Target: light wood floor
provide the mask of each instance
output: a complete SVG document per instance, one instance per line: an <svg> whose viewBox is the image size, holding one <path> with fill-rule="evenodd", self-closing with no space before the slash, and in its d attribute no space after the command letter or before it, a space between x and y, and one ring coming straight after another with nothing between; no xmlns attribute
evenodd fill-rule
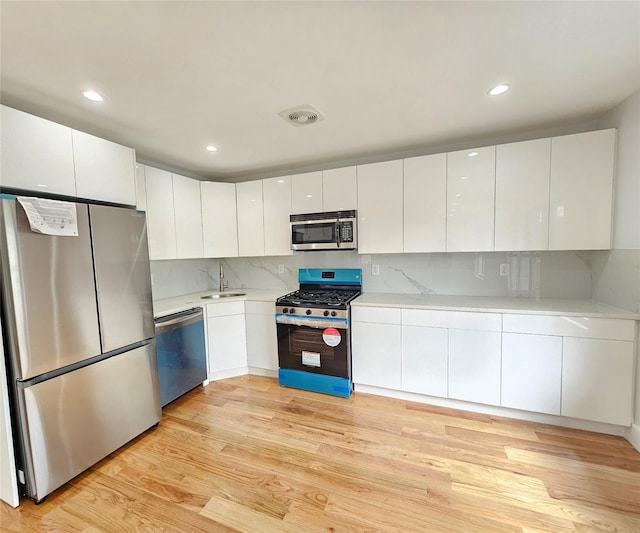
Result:
<svg viewBox="0 0 640 533"><path fill-rule="evenodd" d="M349 400L279 387L275 379L247 376L220 381L195 390L168 407L160 424L48 497L40 507L27 500L15 511L3 503L0 509L1 531L81 532L156 531L203 532L228 531L273 532L351 531L490 532L640 531L640 454L621 438L485 416L356 393Z"/></svg>

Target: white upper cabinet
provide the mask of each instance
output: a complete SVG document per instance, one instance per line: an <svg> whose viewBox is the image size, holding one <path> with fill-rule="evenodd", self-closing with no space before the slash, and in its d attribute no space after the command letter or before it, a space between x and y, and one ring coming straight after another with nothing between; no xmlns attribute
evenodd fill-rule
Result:
<svg viewBox="0 0 640 533"><path fill-rule="evenodd" d="M136 187L136 206L138 210L145 211L147 210L146 191L145 165L138 163L136 165L136 175L135 179Z"/></svg>
<svg viewBox="0 0 640 533"><path fill-rule="evenodd" d="M263 187L262 180L236 183L237 203L238 237L239 256L265 256L264 238L263 197Z"/></svg>
<svg viewBox="0 0 640 533"><path fill-rule="evenodd" d="M0 177L1 186L72 196L76 196L76 190L71 129L55 123L2 105L1 108Z"/></svg>
<svg viewBox="0 0 640 533"><path fill-rule="evenodd" d="M232 183L206 182L200 182L204 257L224 258L238 256L238 245L236 195L236 185Z"/></svg>
<svg viewBox="0 0 640 533"><path fill-rule="evenodd" d="M404 159L404 252L444 252L446 248L446 192L447 178L446 171L447 167L446 154L437 154L427 156Z"/></svg>
<svg viewBox="0 0 640 533"><path fill-rule="evenodd" d="M552 138L550 206L549 248L553 250L574 250L607 249L611 247L612 221L613 179L615 152L616 129L597 131Z"/></svg>
<svg viewBox="0 0 640 533"><path fill-rule="evenodd" d="M322 176L322 171L302 174L291 176L291 214L310 213L323 212L323 199L322 195L323 191Z"/></svg>
<svg viewBox="0 0 640 533"><path fill-rule="evenodd" d="M76 195L80 198L93 199L127 205L136 205L135 166L135 153L133 149L72 129L73 150L76 185Z"/></svg>
<svg viewBox="0 0 640 533"><path fill-rule="evenodd" d="M330 211L353 210L357 209L357 189L356 166L326 170L322 172L322 183L323 211Z"/></svg>
<svg viewBox="0 0 640 533"><path fill-rule="evenodd" d="M289 216L291 212L291 179L288 175L283 177L273 178L263 180L264 224L264 254L268 256L292 255L290 241L290 223Z"/></svg>
<svg viewBox="0 0 640 533"><path fill-rule="evenodd" d="M203 234L201 210L200 181L172 173L173 187L177 258L203 258Z"/></svg>
<svg viewBox="0 0 640 533"><path fill-rule="evenodd" d="M358 250L360 254L377 253L402 253L403 249L403 160L398 160L357 166L358 206Z"/></svg>
<svg viewBox="0 0 640 533"><path fill-rule="evenodd" d="M551 138L546 138L497 146L496 157L495 228L495 251L523 250L548 250L549 190L550 162L551 154Z"/></svg>
<svg viewBox="0 0 640 533"><path fill-rule="evenodd" d="M447 252L462 251L492 251L494 247L494 206L495 184L495 146L447 153Z"/></svg>
<svg viewBox="0 0 640 533"><path fill-rule="evenodd" d="M174 208L173 182L171 173L166 171L146 166L145 171L147 202L147 229L150 260L173 259L177 257Z"/></svg>

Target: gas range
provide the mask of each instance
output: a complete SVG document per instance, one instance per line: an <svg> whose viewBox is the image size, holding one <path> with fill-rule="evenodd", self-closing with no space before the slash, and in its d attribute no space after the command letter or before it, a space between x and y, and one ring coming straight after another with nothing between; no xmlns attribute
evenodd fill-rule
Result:
<svg viewBox="0 0 640 533"><path fill-rule="evenodd" d="M361 293L361 269L299 269L300 289L277 298L275 319L277 330L280 385L345 397L349 397L352 389L351 376L350 302Z"/></svg>
<svg viewBox="0 0 640 533"><path fill-rule="evenodd" d="M355 298L360 294L360 290L349 287L340 288L333 287L325 289L321 288L305 289L300 289L276 299L276 314L292 314L317 317L333 317L346 318L349 302Z"/></svg>

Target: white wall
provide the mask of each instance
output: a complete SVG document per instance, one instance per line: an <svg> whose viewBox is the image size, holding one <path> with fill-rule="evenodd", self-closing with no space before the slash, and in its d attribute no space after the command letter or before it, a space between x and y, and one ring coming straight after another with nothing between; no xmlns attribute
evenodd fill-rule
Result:
<svg viewBox="0 0 640 533"><path fill-rule="evenodd" d="M614 249L610 251L589 253L593 272L592 297L597 300L633 311L640 314L640 89L604 116L598 126L604 128L616 127L618 132L614 222ZM627 436L636 448L640 451L640 360L639 354L636 358L635 415L633 425Z"/></svg>
<svg viewBox="0 0 640 533"><path fill-rule="evenodd" d="M2 337L2 328L0 323L0 499L14 507L18 506L19 502L12 436L8 396L9 396L6 378L4 351Z"/></svg>

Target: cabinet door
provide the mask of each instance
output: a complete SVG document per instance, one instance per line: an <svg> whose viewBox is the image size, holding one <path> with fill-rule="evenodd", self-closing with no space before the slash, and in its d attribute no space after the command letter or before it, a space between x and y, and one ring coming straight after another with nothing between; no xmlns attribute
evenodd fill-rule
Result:
<svg viewBox="0 0 640 533"><path fill-rule="evenodd" d="M209 354L209 369L213 373L237 370L242 373L246 373L247 359L245 321L244 313L235 315L221 316L207 319L208 327L207 331Z"/></svg>
<svg viewBox="0 0 640 533"><path fill-rule="evenodd" d="M562 392L561 415L566 416L626 426L631 425L633 380L634 342L565 337L563 341Z"/></svg>
<svg viewBox="0 0 640 533"><path fill-rule="evenodd" d="M76 191L71 129L38 117L4 106L0 106L1 133L0 152L0 184L4 187L11 187L28 190L65 195L75 197Z"/></svg>
<svg viewBox="0 0 640 533"><path fill-rule="evenodd" d="M447 397L448 338L448 329L427 327L407 326L402 326L402 390L416 393L427 394L432 396Z"/></svg>
<svg viewBox="0 0 640 533"><path fill-rule="evenodd" d="M203 258L203 236L201 211L200 182L197 180L174 174L173 175L174 211L175 215L177 258Z"/></svg>
<svg viewBox="0 0 640 533"><path fill-rule="evenodd" d="M238 228L238 242L239 256L264 256L264 230L262 184L262 180L236 183Z"/></svg>
<svg viewBox="0 0 640 533"><path fill-rule="evenodd" d="M403 160L397 160L386 162L358 166L357 171L358 199L358 250L360 254L377 253L402 253L403 249Z"/></svg>
<svg viewBox="0 0 640 533"><path fill-rule="evenodd" d="M145 169L145 165L136 163L136 175L135 179L136 187L136 206L138 210L143 211L147 211L146 188Z"/></svg>
<svg viewBox="0 0 640 533"><path fill-rule="evenodd" d="M550 217L549 248L553 250L611 249L613 182L613 176L615 149L615 129L598 131L552 138L550 198Z"/></svg>
<svg viewBox="0 0 640 533"><path fill-rule="evenodd" d="M72 134L77 196L81 198L93 199L127 205L136 205L135 167L135 153L133 149L73 129Z"/></svg>
<svg viewBox="0 0 640 533"><path fill-rule="evenodd" d="M494 204L495 182L495 146L447 153L447 251L491 251L494 247Z"/></svg>
<svg viewBox="0 0 640 533"><path fill-rule="evenodd" d="M502 337L502 371L501 406L535 412L560 415L562 359L562 337L537 335L504 333Z"/></svg>
<svg viewBox="0 0 640 533"><path fill-rule="evenodd" d="M204 257L225 258L238 256L238 243L236 197L236 187L234 183L200 182L201 203Z"/></svg>
<svg viewBox="0 0 640 533"><path fill-rule="evenodd" d="M396 324L385 324L362 322L352 322L352 379L355 384L374 386L401 391L401 326Z"/></svg>
<svg viewBox="0 0 640 533"><path fill-rule="evenodd" d="M548 250L549 187L551 148L551 139L547 138L497 146L496 157L495 232L495 251L515 250Z"/></svg>
<svg viewBox="0 0 640 533"><path fill-rule="evenodd" d="M261 302L246 302L247 357L249 367L271 370L275 373L278 369L277 337L276 326L274 319L274 312L273 303Z"/></svg>
<svg viewBox="0 0 640 533"><path fill-rule="evenodd" d="M404 252L444 252L446 248L446 185L447 181L446 168L446 154L438 154L428 156L404 159Z"/></svg>
<svg viewBox="0 0 640 533"><path fill-rule="evenodd" d="M326 170L322 172L322 183L323 211L357 210L357 189L356 166L348 167Z"/></svg>
<svg viewBox="0 0 640 533"><path fill-rule="evenodd" d="M263 180L264 220L264 237L265 255L281 256L292 254L290 239L290 222L289 217L291 213L291 178L288 176L268 179Z"/></svg>
<svg viewBox="0 0 640 533"><path fill-rule="evenodd" d="M322 171L308 173L291 176L291 208L293 214L306 213L317 213L323 211L322 184Z"/></svg>
<svg viewBox="0 0 640 533"><path fill-rule="evenodd" d="M150 260L173 259L177 258L173 192L173 182L171 173L166 171L146 166L145 171L147 198L147 229L149 249Z"/></svg>
<svg viewBox="0 0 640 533"><path fill-rule="evenodd" d="M500 405L501 367L501 336L499 332L476 331L452 329L449 332L449 382L448 390L450 398L491 405Z"/></svg>

